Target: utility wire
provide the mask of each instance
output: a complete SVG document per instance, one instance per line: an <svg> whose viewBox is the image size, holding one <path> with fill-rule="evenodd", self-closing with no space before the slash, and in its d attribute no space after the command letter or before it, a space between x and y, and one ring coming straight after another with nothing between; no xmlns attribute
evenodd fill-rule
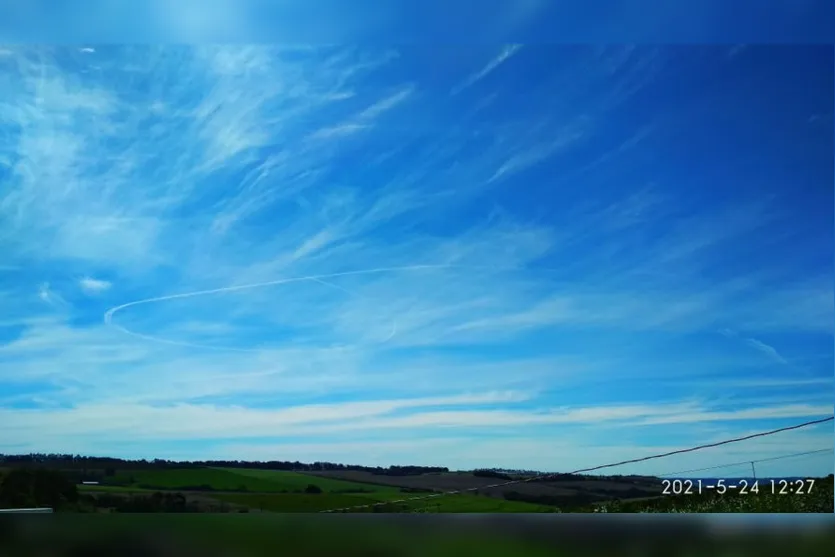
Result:
<svg viewBox="0 0 835 557"><path fill-rule="evenodd" d="M565 473L553 473L535 476L489 485L435 493L428 495L373 503L319 511L323 513L340 512L356 509L387 505L436 498L444 496L500 487L539 480L540 481L551 477L576 474L651 460L681 454L743 441L749 439L767 436L787 431L794 430L835 420L835 415L795 425L712 443L650 456L580 469Z"/></svg>
<svg viewBox="0 0 835 557"><path fill-rule="evenodd" d="M826 449L821 449L772 457L738 462L720 465L697 469L688 470L672 473L662 474L657 477L673 476L692 473L736 466L747 465L751 463L757 463L778 460L788 458L815 454L833 452L833 448Z"/></svg>
<svg viewBox="0 0 835 557"><path fill-rule="evenodd" d="M714 443L701 445L686 449L682 449L661 454L604 465L579 470L568 473L574 474L634 463L680 454L686 453L742 441L754 438L766 436L786 431L797 429L831 421L835 419L835 415L829 417L796 425L736 438Z"/></svg>

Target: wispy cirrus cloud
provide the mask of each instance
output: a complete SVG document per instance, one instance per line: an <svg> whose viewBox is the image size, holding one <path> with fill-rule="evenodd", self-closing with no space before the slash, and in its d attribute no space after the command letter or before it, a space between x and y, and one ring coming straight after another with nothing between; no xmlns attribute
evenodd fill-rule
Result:
<svg viewBox="0 0 835 557"><path fill-rule="evenodd" d="M471 86L491 73L503 63L515 54L523 45L518 44L505 45L500 53L494 58L489 61L483 68L467 77L463 82L452 89L451 94L455 95L467 88Z"/></svg>
<svg viewBox="0 0 835 557"><path fill-rule="evenodd" d="M724 336L734 339L739 339L751 348L761 353L771 360L781 364L787 364L787 362L774 347L758 339L741 337L737 332L729 329L724 329L719 332Z"/></svg>
<svg viewBox="0 0 835 557"><path fill-rule="evenodd" d="M318 129L307 137L311 140L327 140L347 136L372 127L375 120L407 99L413 94L413 86L405 86L394 93L375 102L371 105L363 109L343 123L328 126Z"/></svg>
<svg viewBox="0 0 835 557"><path fill-rule="evenodd" d="M52 288L48 282L44 282L39 286L37 295L39 300L56 308L66 307L67 303L61 295Z"/></svg>
<svg viewBox="0 0 835 557"><path fill-rule="evenodd" d="M306 47L97 47L17 47L0 60L0 248L4 266L0 273L0 420L16 427L0 435L0 448L24 445L35 450L91 450L143 430L129 450L155 452L171 441L194 441L193 455L225 451L236 437L310 446L311 454L334 442L333 459L362 460L337 443L345 438L397 448L403 434L426 446L493 435L579 444L583 435L619 444L629 430L636 448L659 445L639 436L694 440L701 428L717 423L728 431L819 415L824 408L813 395L832 373L832 269L819 261L832 242L820 234L832 216L808 211L828 195L808 176L791 191L753 171L778 160L740 131L738 157L697 146L717 141L697 90L682 102L666 95L668 83L699 65L673 49L508 47L477 72L454 56L427 66L424 52ZM739 130L750 130L777 115L746 103L746 88L730 83L722 105ZM500 65L521 76L546 62L553 72L530 74L521 83L498 83ZM499 439L481 444L468 464L490 466L485 450L502 446ZM742 384L747 396L732 409L719 403ZM720 189L728 174L758 188ZM773 77L763 65L748 77L761 85ZM725 60L724 49L705 49L704 59ZM472 100L448 92L464 83ZM714 332L743 331L729 343ZM513 456L520 463L538 458L530 451ZM785 109L809 112L809 101ZM825 168L812 159L800 167Z"/></svg>
<svg viewBox="0 0 835 557"><path fill-rule="evenodd" d="M753 348L761 352L771 359L779 363L787 363L785 359L779 354L775 348L757 339L746 339L746 343Z"/></svg>

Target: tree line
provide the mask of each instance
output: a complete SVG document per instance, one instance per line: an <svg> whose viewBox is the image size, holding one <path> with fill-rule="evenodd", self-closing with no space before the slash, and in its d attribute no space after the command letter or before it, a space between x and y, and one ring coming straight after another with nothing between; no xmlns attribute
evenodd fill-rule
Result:
<svg viewBox="0 0 835 557"><path fill-rule="evenodd" d="M75 484L65 475L59 471L45 468L20 468L5 473L0 480L0 508L27 508L48 507L58 511L75 505L80 498Z"/></svg>
<svg viewBox="0 0 835 557"><path fill-rule="evenodd" d="M400 476L433 473L449 472L448 467L414 466L402 466L376 467L326 462L305 463L297 461L279 461L213 460L178 461L162 459L125 459L110 457L100 457L53 453L34 453L19 455L0 455L0 466L13 467L40 466L56 467L66 470L78 470L97 469L112 470L118 468L142 469L206 467L244 468L310 472L315 471L363 471L378 475Z"/></svg>

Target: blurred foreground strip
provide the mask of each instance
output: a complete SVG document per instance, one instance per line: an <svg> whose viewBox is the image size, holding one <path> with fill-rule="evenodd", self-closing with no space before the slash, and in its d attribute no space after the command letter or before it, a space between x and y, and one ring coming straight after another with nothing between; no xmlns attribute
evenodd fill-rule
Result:
<svg viewBox="0 0 835 557"><path fill-rule="evenodd" d="M531 515L523 516L491 515L404 516L318 515L311 517L280 517L264 515L229 515L116 514L110 515L0 517L0 557L129 555L133 557L208 557L293 556L434 557L471 555L486 556L610 556L617 555L714 556L720 554L768 556L802 555L808 557L831 555L835 534L833 515L587 515Z"/></svg>

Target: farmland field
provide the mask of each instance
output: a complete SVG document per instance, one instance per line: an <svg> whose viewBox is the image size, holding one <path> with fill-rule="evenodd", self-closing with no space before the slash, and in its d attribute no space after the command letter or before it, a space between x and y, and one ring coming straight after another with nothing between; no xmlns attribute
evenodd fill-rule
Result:
<svg viewBox="0 0 835 557"><path fill-rule="evenodd" d="M465 473L434 473L397 476L354 471L331 473L278 470L187 466L112 470L101 479L101 485L76 485L83 497L83 512L100 508L110 512L148 512L149 504L165 507L162 512L315 512L351 508L348 512L373 513L542 513L565 512L598 513L658 513L796 512L831 513L833 509L833 478L821 478L810 495L783 496L764 493L742 496L709 494L683 497L657 496L647 478L564 478L543 482L521 482L496 489L486 488L497 479ZM478 491L437 496L439 492L473 488Z"/></svg>
<svg viewBox="0 0 835 557"><path fill-rule="evenodd" d="M480 494L501 498L507 493L516 492L527 495L553 497L567 500L579 497L602 500L614 497L634 498L660 495L662 484L656 480L630 481L626 480L618 481L611 480L581 479L527 482L498 487L486 487L503 482L494 478L476 476L470 473L454 472L405 476L393 476L379 475L364 471L339 471L309 472L311 476L365 483L417 489L429 489L441 491L452 491L466 489L478 489Z"/></svg>
<svg viewBox="0 0 835 557"><path fill-rule="evenodd" d="M410 502L409 507L413 509L423 509L427 512L454 513L530 513L555 512L556 508L518 501L509 501L497 498L476 495L456 494Z"/></svg>
<svg viewBox="0 0 835 557"><path fill-rule="evenodd" d="M303 490L308 484L315 484L324 491L331 492L365 492L398 493L399 491L396 487L355 482L288 471L253 469L216 469L257 480L267 481L274 485L278 486L278 490Z"/></svg>
<svg viewBox="0 0 835 557"><path fill-rule="evenodd" d="M130 486L110 485L78 485L77 488L80 492L88 492L119 493L152 493L156 490Z"/></svg>
<svg viewBox="0 0 835 557"><path fill-rule="evenodd" d="M315 484L324 491L389 492L397 492L397 488L386 486L378 486L334 479L314 477L296 472L250 469L196 468L174 468L153 470L122 470L104 481L106 485L150 489L183 490L242 491L253 492L282 492L303 490L310 484Z"/></svg>
<svg viewBox="0 0 835 557"><path fill-rule="evenodd" d="M201 493L203 498L260 511L275 512L314 512L349 507L366 506L381 502L423 497L431 493L413 492L414 488L375 484L288 471L228 468L170 468L172 469L121 470L106 480L107 484L95 486L78 486L83 493L115 493L145 495L154 491L178 491L190 494ZM474 494L465 494L431 498L359 510L363 512L381 511L461 513L508 512L554 512L554 507ZM316 485L323 493L303 493L310 484Z"/></svg>
<svg viewBox="0 0 835 557"><path fill-rule="evenodd" d="M424 496L430 494L405 492L395 486L355 482L286 471L250 469L198 468L121 471L111 479L119 485L83 486L81 490L87 492L116 492L140 494L154 490L205 491L205 495L215 500L259 510L275 512L314 512L339 508L359 506ZM440 497L398 504L397 510L427 512L552 512L554 507L469 494ZM317 485L324 493L312 494L302 492L309 484Z"/></svg>
<svg viewBox="0 0 835 557"><path fill-rule="evenodd" d="M251 491L279 491L283 488L274 482L269 481L220 469L206 468L174 468L176 469L142 470L126 470L120 471L114 476L104 481L109 484L158 489L177 489L181 490L207 488L220 491L246 490Z"/></svg>
<svg viewBox="0 0 835 557"><path fill-rule="evenodd" d="M256 509L277 512L313 512L364 505L372 505L377 502L392 501L409 498L412 494L379 492L372 494L343 494L339 493L309 494L264 493L260 494L238 493L225 493L212 495L215 499ZM553 512L555 508L525 503L472 495L450 495L446 496L391 504L387 509L384 505L382 510L405 512L476 513L498 512L503 513L524 513ZM373 512L370 506L356 511ZM384 493L387 497L374 497Z"/></svg>
<svg viewBox="0 0 835 557"><path fill-rule="evenodd" d="M226 502L246 506L253 509L275 512L316 512L336 508L366 504L373 502L366 498L360 498L355 496L336 493L308 494L297 493L221 493L213 495L213 498Z"/></svg>
<svg viewBox="0 0 835 557"><path fill-rule="evenodd" d="M141 472L135 475L134 480L153 481L156 490L179 490L194 498L198 494L186 488L190 485L206 483L212 490L197 490L204 501L221 503L267 512L312 512L366 506L352 512L501 513L528 513L559 512L558 507L576 512L609 513L712 513L769 512L786 513L809 512L833 512L833 487L831 479L821 479L812 492L806 495L774 495L763 492L757 495L709 494L697 496L661 497L616 501L582 507L571 505L551 506L473 494L459 494L430 497L426 494L404 492L393 486L378 486L284 471L226 469L202 469L173 469ZM80 491L88 493L118 493L144 495L153 490L129 486L106 486L81 486ZM323 493L303 493L304 488L313 482ZM393 503L372 508L367 507L382 502ZM414 497L418 500L400 502Z"/></svg>

